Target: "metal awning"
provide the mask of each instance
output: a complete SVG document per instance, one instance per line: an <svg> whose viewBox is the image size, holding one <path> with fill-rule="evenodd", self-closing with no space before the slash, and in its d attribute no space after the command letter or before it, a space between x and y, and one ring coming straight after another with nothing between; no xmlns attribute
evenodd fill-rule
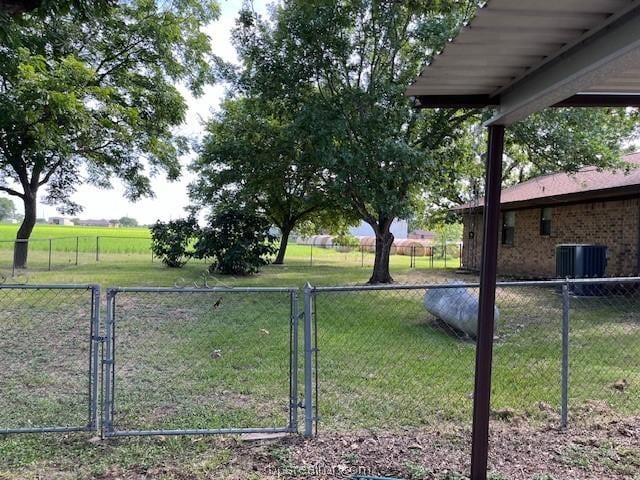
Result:
<svg viewBox="0 0 640 480"><path fill-rule="evenodd" d="M477 13L470 23L433 58L406 92L417 99L418 105L424 107L475 106L495 106L497 114L488 123L507 125L522 119L532 112L551 106L640 106L640 0L489 0Z"/></svg>
<svg viewBox="0 0 640 480"><path fill-rule="evenodd" d="M486 480L487 472L495 295L500 217L500 203L505 126L526 118L530 114L551 106L599 107L606 106L640 106L640 0L489 0L477 13L470 23L434 57L405 93L416 98L418 106L424 108L467 107L495 107L495 113L488 123L488 141L483 219L483 233L475 375L471 465L471 480Z"/></svg>

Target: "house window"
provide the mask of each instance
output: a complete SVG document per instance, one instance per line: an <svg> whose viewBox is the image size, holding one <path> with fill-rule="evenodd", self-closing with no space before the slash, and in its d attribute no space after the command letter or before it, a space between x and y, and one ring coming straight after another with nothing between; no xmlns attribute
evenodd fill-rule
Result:
<svg viewBox="0 0 640 480"><path fill-rule="evenodd" d="M502 245L513 245L514 241L515 219L515 212L513 211L503 212L502 240Z"/></svg>
<svg viewBox="0 0 640 480"><path fill-rule="evenodd" d="M540 235L547 236L551 235L551 231L552 209L548 207L541 209L540 231Z"/></svg>

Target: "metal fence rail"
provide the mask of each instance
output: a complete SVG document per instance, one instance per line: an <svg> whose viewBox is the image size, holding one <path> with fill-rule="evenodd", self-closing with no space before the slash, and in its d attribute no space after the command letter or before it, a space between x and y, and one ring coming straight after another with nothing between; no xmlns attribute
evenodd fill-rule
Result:
<svg viewBox="0 0 640 480"><path fill-rule="evenodd" d="M100 329L100 287L92 285L0 285L0 433L91 431L101 430L104 436L244 433L249 432L298 432L298 414L304 411L304 433L312 436L314 424L329 430L399 430L430 425L470 426L474 381L475 340L426 308L424 294L447 293L446 306L460 310L477 296L478 284L381 285L316 287L307 284L302 293L292 288L115 288L107 290L105 327ZM640 406L640 278L499 282L495 294L499 317L494 337L492 415L496 420L523 420L563 426L589 420L597 413L612 417L639 414ZM470 446L462 435L461 451Z"/></svg>
<svg viewBox="0 0 640 480"><path fill-rule="evenodd" d="M103 429L105 436L242 433L255 432L297 432L298 379L297 350L298 321L296 288L119 288L107 292L108 317L106 323Z"/></svg>
<svg viewBox="0 0 640 480"><path fill-rule="evenodd" d="M471 418L474 377L475 343L472 338L428 312L424 304L424 293L432 289L456 291L460 285L425 284L318 287L305 288L305 308L313 330L311 347L304 349L312 359L313 372L307 372L307 381L315 382L314 409L307 417L305 433L310 434L314 419L327 429L393 429L452 421L467 425ZM558 422L563 427L572 417L578 421L595 405L613 415L640 412L640 303L639 277L497 283L496 298L499 315L494 340L492 414L496 419ZM452 295L448 302L454 306L469 299ZM464 289L477 296L478 284L465 284Z"/></svg>
<svg viewBox="0 0 640 480"><path fill-rule="evenodd" d="M293 243L289 248L286 258L287 263L304 266L347 266L369 268L374 265L375 257L375 245L345 245L334 243L324 245L309 243ZM394 267L399 268L429 269L458 268L462 267L462 243L448 243L433 245L411 245L401 246L393 245L390 249L391 261Z"/></svg>
<svg viewBox="0 0 640 480"><path fill-rule="evenodd" d="M18 285L0 284L0 434L17 433L89 431L97 429L98 387L98 348L97 338L100 328L99 306L100 290L97 285Z"/></svg>

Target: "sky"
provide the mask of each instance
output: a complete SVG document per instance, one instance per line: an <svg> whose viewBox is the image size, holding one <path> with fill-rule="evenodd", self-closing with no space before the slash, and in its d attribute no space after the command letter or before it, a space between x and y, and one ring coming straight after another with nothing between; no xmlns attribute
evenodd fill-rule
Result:
<svg viewBox="0 0 640 480"><path fill-rule="evenodd" d="M130 202L124 197L122 186L115 180L113 189L105 190L83 184L71 198L85 208L78 216L82 218L99 219L112 219L127 216L136 218L140 223L149 224L159 220L168 220L185 216L184 208L188 205L187 186L193 177L186 167L194 154L182 158L183 174L179 181L169 182L161 176L153 177L152 182L156 197ZM200 140L204 129L202 122L208 118L224 97L227 87L221 83L206 88L204 95L196 99L191 96L185 88L180 89L187 101L189 109L185 123L176 131ZM242 0L218 0L221 8L220 18L205 29L211 38L213 52L224 60L237 63L237 57L230 38L237 14L242 5ZM39 204L37 213L38 217L60 216L55 207ZM272 1L262 0L255 0L254 8L261 14L266 14L268 5ZM21 202L13 197L18 212L23 212Z"/></svg>

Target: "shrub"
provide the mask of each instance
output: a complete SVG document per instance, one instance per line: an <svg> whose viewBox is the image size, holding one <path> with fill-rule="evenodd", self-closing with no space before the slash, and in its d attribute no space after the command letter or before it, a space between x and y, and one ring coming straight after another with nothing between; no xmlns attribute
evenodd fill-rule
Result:
<svg viewBox="0 0 640 480"><path fill-rule="evenodd" d="M201 258L211 258L213 262L209 268L210 272L216 272L224 274L247 275L258 272L261 267L269 263L269 257L275 253L277 249L273 243L276 238L268 232L271 226L269 220L246 207L225 206L212 214L209 220L209 225L202 230L196 245L196 257Z"/></svg>
<svg viewBox="0 0 640 480"><path fill-rule="evenodd" d="M356 247L360 246L360 241L356 237L348 233L344 233L334 237L333 241L334 245L348 247Z"/></svg>
<svg viewBox="0 0 640 480"><path fill-rule="evenodd" d="M180 268L193 256L194 252L191 247L196 236L198 234L199 228L195 218L191 217L185 219L181 219L164 222L158 221L151 227L152 247L153 254L160 259L167 266L173 268Z"/></svg>

